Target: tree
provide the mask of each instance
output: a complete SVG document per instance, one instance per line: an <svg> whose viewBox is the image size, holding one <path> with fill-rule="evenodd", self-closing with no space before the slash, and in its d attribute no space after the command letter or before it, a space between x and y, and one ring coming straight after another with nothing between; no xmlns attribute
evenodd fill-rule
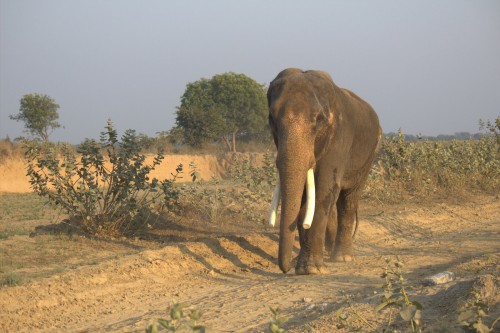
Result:
<svg viewBox="0 0 500 333"><path fill-rule="evenodd" d="M236 151L236 138L251 138L265 133L267 122L267 104L265 86L260 84L243 74L229 73L214 75L211 79L203 78L195 82L187 84L186 89L181 98L181 105L177 111L176 126L184 131L184 139L187 144L194 146L200 146L203 142L216 140L221 137L230 151Z"/></svg>
<svg viewBox="0 0 500 333"><path fill-rule="evenodd" d="M54 129L61 127L58 121L59 115L57 111L60 106L56 103L54 99L47 95L37 94L25 94L20 101L20 108L18 114L9 116L10 119L24 122L25 131L32 135L40 138L44 141L48 141L48 138Z"/></svg>
<svg viewBox="0 0 500 333"><path fill-rule="evenodd" d="M177 114L177 126L182 129L183 137L185 143L193 147L200 148L205 141L213 141L220 137L224 136L224 122L223 115L217 111L215 107L212 107L205 109L196 105L188 107L184 106L179 108Z"/></svg>

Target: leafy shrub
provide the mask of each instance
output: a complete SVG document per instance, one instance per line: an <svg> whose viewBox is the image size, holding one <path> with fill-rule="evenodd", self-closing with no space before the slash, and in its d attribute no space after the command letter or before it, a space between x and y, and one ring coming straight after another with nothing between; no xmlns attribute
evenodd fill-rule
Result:
<svg viewBox="0 0 500 333"><path fill-rule="evenodd" d="M180 189L182 192L183 202L181 202L181 206L200 216L208 223L214 224L218 221L224 221L223 216L227 209L227 207L231 205L231 197L227 195L227 191L221 187L220 182L217 178L213 177L210 181L202 181L195 162L191 162L189 166L190 170L189 174L193 184L183 184Z"/></svg>
<svg viewBox="0 0 500 333"><path fill-rule="evenodd" d="M268 223L264 213L263 215L262 207L267 213L272 197L273 190L277 182L277 171L274 160L275 156L268 151L263 155L263 160L259 163L252 162L249 158L234 154L228 171L228 176L232 182L246 188L239 197L239 200L243 201L241 211L247 220L258 222Z"/></svg>
<svg viewBox="0 0 500 333"><path fill-rule="evenodd" d="M424 196L439 191L450 191L474 188L497 191L500 185L500 177L498 171L500 167L500 120L498 120L495 127L489 122L485 125L490 133L485 133L478 140L446 141L436 142L426 141L406 141L404 135L400 130L396 136L384 138L379 158L375 164L367 186L367 193L378 196L400 198L401 193Z"/></svg>
<svg viewBox="0 0 500 333"><path fill-rule="evenodd" d="M406 195L425 197L433 193L445 193L477 189L495 192L500 191L500 125L500 117L493 122L489 121L479 123L482 134L463 140L440 141L420 140L415 141L407 140L401 129L396 135L383 137L381 149L368 180L365 192L367 196L387 201L399 200ZM252 164L250 160L235 154L229 167L228 174L230 179L247 187L254 200L270 200L270 195L277 180L277 172L272 154L268 152L264 155L264 161L258 165Z"/></svg>
<svg viewBox="0 0 500 333"><path fill-rule="evenodd" d="M193 214L210 224L223 223L229 220L241 219L265 223L264 216L271 199L272 190L276 183L276 170L271 154L266 153L261 164L253 162L247 155L237 153L232 155L228 168L227 179L221 180L214 176L209 180L202 180L197 166L193 161L189 165L189 178L192 182L183 183L179 188L183 196L180 202L181 210L187 214L188 218Z"/></svg>
<svg viewBox="0 0 500 333"><path fill-rule="evenodd" d="M253 166L249 159L242 159L236 154L233 155L230 167L229 168L229 177L238 183L245 185L249 191L259 198L264 198L270 200L269 196L277 182L277 171L272 154L266 151L262 164L259 166Z"/></svg>
<svg viewBox="0 0 500 333"><path fill-rule="evenodd" d="M155 178L150 179L149 175L162 161L164 157L160 151L155 157L152 165L146 165L145 156L141 154L137 136L134 130L127 130L119 142L117 133L109 119L105 132L101 133L100 143L93 140L87 140L78 147L77 153L68 145L55 146L49 143L42 143L34 141L25 141L25 157L27 161L27 172L32 188L37 194L48 198L49 202L59 206L86 232L92 235L107 236L130 233L146 225L155 214L165 208L174 209L180 192L174 187L175 178L183 170L180 164L172 179L160 181Z"/></svg>

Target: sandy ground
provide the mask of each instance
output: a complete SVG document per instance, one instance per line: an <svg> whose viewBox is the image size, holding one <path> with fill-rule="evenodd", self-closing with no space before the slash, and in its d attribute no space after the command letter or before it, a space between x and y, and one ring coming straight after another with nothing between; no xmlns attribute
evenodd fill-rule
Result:
<svg viewBox="0 0 500 333"><path fill-rule="evenodd" d="M211 332L260 332L265 330L270 316L268 306L279 307L289 319L287 326L292 332L330 332L334 329L343 329L334 314L343 303L343 292L353 295L355 303L370 305L377 303L384 257L398 254L406 261L408 283L413 286L411 294L424 305L423 322L430 328L447 327L455 323L457 310L471 295L472 284L478 276L493 275L494 285L498 283L498 264L500 248L500 199L493 197L484 197L477 201L454 206L440 205L430 208L409 208L399 211L374 212L363 221L356 243L357 257L353 264L327 263L331 273L319 276L282 275L276 266L277 248L277 234L273 232L201 239L197 241L175 243L158 250L153 250L91 266L86 266L27 285L0 289L0 327L2 331L35 332L59 331L72 332L134 332L144 329L151 319L166 317L166 306L174 299L192 305L203 311L203 322ZM420 282L424 277L449 269L457 275L455 282L429 287L422 286ZM489 293L489 301L498 317L498 295L495 285ZM373 314L367 311L367 317L377 322Z"/></svg>
<svg viewBox="0 0 500 333"><path fill-rule="evenodd" d="M268 307L278 308L290 320L283 326L291 332L348 332L357 327L362 333L370 330L366 327L362 328L351 310L341 310L344 316L352 319L351 328L338 318L340 309L345 305L345 294L351 295L354 308L381 331L387 318L372 313L380 299L384 258L399 255L403 259L411 297L423 304L424 332L460 332L456 325L457 312L479 294L490 307L491 316L484 320L489 324L500 315L498 284L500 249L500 200L498 196L482 195L466 201L425 204L412 203L391 206L373 202L363 204L360 213L362 220L356 240L356 260L352 263L334 263L327 260L328 274L316 276L297 276L292 273L282 275L277 266L278 231L263 227L258 231L198 236L190 240L170 242L167 246L105 261L95 265L84 266L21 286L0 288L0 332L142 332L152 319L167 317L166 307L174 300L188 304L202 311L202 322L210 332L265 332L271 315ZM434 286L425 286L420 282L427 276L449 270L456 274L456 281ZM6 240L21 245L29 236L17 236Z"/></svg>

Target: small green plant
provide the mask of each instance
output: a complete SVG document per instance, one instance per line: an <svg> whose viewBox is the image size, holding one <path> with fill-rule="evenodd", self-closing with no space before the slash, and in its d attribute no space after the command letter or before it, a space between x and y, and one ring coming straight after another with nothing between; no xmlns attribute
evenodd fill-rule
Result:
<svg viewBox="0 0 500 333"><path fill-rule="evenodd" d="M196 309L191 309L188 314L184 311L189 307L184 304L174 302L167 310L169 314L169 319L158 319L151 322L146 329L146 333L155 333L164 330L171 332L197 332L202 333L206 332L205 326L197 324L201 320L202 313ZM272 314L269 322L268 333L282 333L286 331L285 329L281 327L288 319L282 315L279 309L270 307L269 309Z"/></svg>
<svg viewBox="0 0 500 333"><path fill-rule="evenodd" d="M344 298L345 305L339 308L335 313L338 320L342 323L340 327L346 327L350 330L356 330L353 325L353 320L355 316L365 327L369 327L373 332L379 332L375 326L371 323L353 306L352 301L352 295L345 294L343 290L341 292ZM349 312L355 315L351 316L348 314ZM349 310L346 314L345 310Z"/></svg>
<svg viewBox="0 0 500 333"><path fill-rule="evenodd" d="M400 258L396 257L395 263L390 258L385 258L386 265L381 276L384 280L383 287L384 291L381 299L381 303L373 310L378 313L384 309L390 309L388 321L386 327L382 332L388 332L394 324L394 319L397 314L406 322L410 324L412 332L422 332L421 314L422 308L421 304L414 300L411 300L406 289L407 282L403 274L403 268L404 264ZM353 323L353 319L356 318L360 321L362 326L367 327L374 332L380 332L374 324L370 323L352 304L352 296L344 294L345 304L336 311L336 316L343 325L354 331ZM349 316L350 311L354 316ZM348 310L347 314L344 310Z"/></svg>
<svg viewBox="0 0 500 333"><path fill-rule="evenodd" d="M490 327L483 323L483 318L488 315L488 308L487 304L483 303L478 299L474 303L473 307L466 308L459 314L458 321L460 326L464 332L477 333L488 333L492 332L495 325L500 319L500 317L495 320Z"/></svg>
<svg viewBox="0 0 500 333"><path fill-rule="evenodd" d="M407 282L403 274L403 269L404 265L402 261L399 257L396 257L396 261L392 262L390 258L385 258L386 266L381 276L384 280L384 293L381 300L381 304L375 308L375 312L378 312L388 307L397 309L401 318L411 325L412 332L421 332L421 317L422 305L416 301L410 299L406 289ZM391 323L392 314L389 321Z"/></svg>
<svg viewBox="0 0 500 333"><path fill-rule="evenodd" d="M67 145L56 146L52 144L33 141L25 141L25 155L27 162L27 171L33 191L41 196L48 198L49 202L61 207L87 234L109 237L132 232L144 226L163 209L175 209L180 194L174 186L175 180L182 171L182 165L178 166L171 179L160 181L155 178L151 179L149 175L162 161L164 157L161 151L156 155L151 165L146 165L146 157L141 153L137 135L134 130L127 130L119 142L117 133L110 119L105 131L101 133L100 142L88 139L79 146L76 155L72 148Z"/></svg>
<svg viewBox="0 0 500 333"><path fill-rule="evenodd" d="M198 167L194 161L191 161L189 165L190 170L189 174L193 183L194 182L201 180L201 176L198 170Z"/></svg>
<svg viewBox="0 0 500 333"><path fill-rule="evenodd" d="M269 308L272 314L272 316L270 319L269 328L269 332L272 333L282 333L286 331L285 329L281 327L287 320L288 322L288 318L283 316L278 308L275 309L271 307Z"/></svg>
<svg viewBox="0 0 500 333"><path fill-rule="evenodd" d="M198 322L202 315L200 311L195 309L191 309L188 314L184 310L188 307L184 304L178 303L173 303L168 310L170 319L158 319L149 324L146 330L146 333L155 333L164 329L169 332L195 332L204 333L206 328L202 325L199 325Z"/></svg>

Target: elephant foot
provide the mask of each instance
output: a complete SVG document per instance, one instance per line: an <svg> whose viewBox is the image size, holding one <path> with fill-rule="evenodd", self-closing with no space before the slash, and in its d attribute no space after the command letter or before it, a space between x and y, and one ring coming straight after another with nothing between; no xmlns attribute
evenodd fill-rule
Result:
<svg viewBox="0 0 500 333"><path fill-rule="evenodd" d="M316 266L299 266L301 267L296 267L295 272L296 275L321 275L329 273L325 266L318 267Z"/></svg>
<svg viewBox="0 0 500 333"><path fill-rule="evenodd" d="M303 260L298 260L296 266L295 271L296 275L320 275L328 273L328 271L324 264L322 260L315 260L311 257L310 256L308 260L301 259Z"/></svg>
<svg viewBox="0 0 500 333"><path fill-rule="evenodd" d="M341 248L343 247L337 247L333 252L331 256L333 262L350 262L354 261L354 257L352 249L352 245L351 247L347 247Z"/></svg>
<svg viewBox="0 0 500 333"><path fill-rule="evenodd" d="M352 255L348 255L336 254L333 257L333 261L336 262L350 262L354 261L354 257Z"/></svg>
<svg viewBox="0 0 500 333"><path fill-rule="evenodd" d="M325 246L325 251L328 255L329 254L333 253L334 245L335 244L326 243Z"/></svg>

